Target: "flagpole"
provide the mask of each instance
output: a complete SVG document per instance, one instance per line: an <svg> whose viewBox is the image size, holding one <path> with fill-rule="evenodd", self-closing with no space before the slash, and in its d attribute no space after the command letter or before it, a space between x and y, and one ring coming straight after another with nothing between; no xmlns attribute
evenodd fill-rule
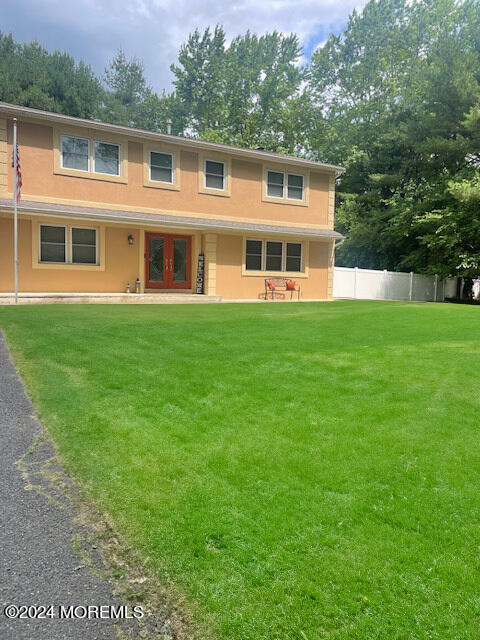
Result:
<svg viewBox="0 0 480 640"><path fill-rule="evenodd" d="M13 117L13 146L14 168L14 242L14 282L15 304L18 304L18 225L17 202L17 168L18 164L17 141L17 119Z"/></svg>

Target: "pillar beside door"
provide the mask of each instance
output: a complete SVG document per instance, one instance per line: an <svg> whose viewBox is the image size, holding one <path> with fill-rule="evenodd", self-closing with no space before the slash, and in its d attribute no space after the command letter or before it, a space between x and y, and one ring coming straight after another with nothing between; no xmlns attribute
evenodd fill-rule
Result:
<svg viewBox="0 0 480 640"><path fill-rule="evenodd" d="M205 258L205 272L204 293L208 295L216 295L216 264L217 242L217 234L206 233L203 238L203 246Z"/></svg>
<svg viewBox="0 0 480 640"><path fill-rule="evenodd" d="M327 282L327 298L332 300L333 296L334 272L335 258L335 240L332 240L328 249L328 259Z"/></svg>
<svg viewBox="0 0 480 640"><path fill-rule="evenodd" d="M138 273L138 277L140 281L140 293L144 294L145 290L145 253L146 249L145 244L145 229L139 229L139 240L138 244L139 248L139 258Z"/></svg>

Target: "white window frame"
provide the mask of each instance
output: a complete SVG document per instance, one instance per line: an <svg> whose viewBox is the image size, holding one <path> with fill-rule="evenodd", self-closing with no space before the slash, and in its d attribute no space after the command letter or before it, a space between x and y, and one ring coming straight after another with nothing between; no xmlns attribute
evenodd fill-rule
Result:
<svg viewBox="0 0 480 640"><path fill-rule="evenodd" d="M262 258L263 256L262 265L262 269L269 272L276 273L276 272L280 273L285 271L285 255L286 249L285 242L278 240L266 239L262 248ZM267 243L274 243L281 244L281 253L280 257L281 267L280 271L273 269L267 269L266 262L267 264Z"/></svg>
<svg viewBox="0 0 480 640"><path fill-rule="evenodd" d="M204 189L214 191L225 192L227 187L226 183L227 179L226 162L222 160L215 159L209 158L204 158L203 174L204 176ZM223 164L223 184L222 188L214 187L207 186L207 172L206 170L207 162L212 162L218 164Z"/></svg>
<svg viewBox="0 0 480 640"><path fill-rule="evenodd" d="M245 261L245 271L247 272L254 273L259 271L267 273L276 273L280 274L285 273L299 274L300 275L305 274L304 256L305 252L304 242L300 241L284 240L278 240L270 238L265 239L252 237L245 237L245 253L244 257ZM267 255L266 246L266 242L280 242L282 245L282 252L281 269L280 271L274 270L266 270L266 263ZM247 269L246 263L247 249L247 242L250 241L259 241L262 243L261 264L261 269ZM286 271L287 248L287 244L299 244L301 248L300 259L300 271Z"/></svg>
<svg viewBox="0 0 480 640"><path fill-rule="evenodd" d="M283 256L283 262L282 266L284 271L287 271L286 267L287 255L287 244L300 244L300 271L296 272L297 271L288 271L288 273L304 273L304 243L297 241L284 241Z"/></svg>
<svg viewBox="0 0 480 640"><path fill-rule="evenodd" d="M67 225L62 224L44 223L40 223L38 227L38 235L39 233L38 242L38 262L42 264L54 264L61 265L68 264L68 229ZM41 233L42 227L64 228L65 232L65 260L57 262L55 261L43 261L41 258L42 244L42 240Z"/></svg>
<svg viewBox="0 0 480 640"><path fill-rule="evenodd" d="M285 195L285 172L280 170L268 169L267 168L266 181L266 195L268 198L283 199L284 199ZM271 195L268 193L269 181L269 173L275 173L283 175L282 194L282 196L275 196Z"/></svg>
<svg viewBox="0 0 480 640"><path fill-rule="evenodd" d="M89 138L85 138L81 136L66 133L62 133L60 136L60 164L61 168L66 169L72 171L77 171L85 173L90 173L91 155L91 141ZM82 140L87 141L88 146L87 159L87 169L79 169L65 166L63 156L63 146L62 144L63 138L70 138ZM62 226L61 224L57 226Z"/></svg>
<svg viewBox="0 0 480 640"><path fill-rule="evenodd" d="M252 272L259 271L256 269L247 269L246 263L247 261L247 245L248 241L261 242L261 255L260 253L261 260L261 264L260 271L264 271L265 263L265 243L264 239L251 237L247 237L245 240L245 270Z"/></svg>
<svg viewBox="0 0 480 640"><path fill-rule="evenodd" d="M290 172L286 172L286 183L284 183L285 198L290 201L303 202L305 201L305 176L299 172L298 174ZM288 180L289 176L302 177L302 196L300 199L294 198L290 198L288 195L288 187L289 189Z"/></svg>
<svg viewBox="0 0 480 640"><path fill-rule="evenodd" d="M97 227L81 226L73 224L68 226L68 244L70 256L70 260L69 264L77 265L92 266L99 266L99 235ZM72 233L73 229L94 230L95 232L95 263L73 262L73 235Z"/></svg>
<svg viewBox="0 0 480 640"><path fill-rule="evenodd" d="M98 175L116 177L121 177L122 173L122 149L120 144L104 140L94 139L92 141L92 155L91 159L92 163L92 168L91 173ZM103 144L112 146L116 146L118 150L118 173L114 174L97 171L95 167L95 144Z"/></svg>
<svg viewBox="0 0 480 640"><path fill-rule="evenodd" d="M291 171L287 171L270 168L267 167L265 179L265 195L268 199L281 200L286 200L293 203L305 203L306 183L306 176L302 173L295 173ZM268 179L269 173L283 174L283 196L273 196L268 193L269 180ZM290 175L302 178L302 198L300 199L288 197L288 178Z"/></svg>
<svg viewBox="0 0 480 640"><path fill-rule="evenodd" d="M73 224L71 225L47 223L40 222L38 225L38 264L45 265L51 264L54 265L69 265L89 267L99 267L99 231L97 227L86 226ZM44 261L41 258L41 250L42 246L41 233L42 227L61 227L65 229L65 261L60 262ZM93 230L95 231L95 263L73 262L72 257L73 252L72 235L72 228L78 229Z"/></svg>
<svg viewBox="0 0 480 640"><path fill-rule="evenodd" d="M149 179L151 182L170 185L176 185L176 168L175 155L171 152L161 150L149 149L148 156L149 154L149 164L148 162L149 170ZM172 175L172 179L170 182L161 180L153 179L152 176L152 160L151 156L153 152L154 153L165 155L169 155L171 158L172 169L171 167Z"/></svg>

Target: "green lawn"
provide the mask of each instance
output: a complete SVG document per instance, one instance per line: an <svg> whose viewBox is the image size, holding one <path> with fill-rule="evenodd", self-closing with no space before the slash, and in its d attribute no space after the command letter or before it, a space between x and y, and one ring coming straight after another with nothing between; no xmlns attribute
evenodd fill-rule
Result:
<svg viewBox="0 0 480 640"><path fill-rule="evenodd" d="M0 321L31 394L67 468L87 484L93 497L116 523L118 530L144 553L158 573L159 585L175 584L199 629L208 628L216 640L418 639L474 639L480 635L480 308L458 305L346 301L326 303L177 306L28 306L0 309Z"/></svg>

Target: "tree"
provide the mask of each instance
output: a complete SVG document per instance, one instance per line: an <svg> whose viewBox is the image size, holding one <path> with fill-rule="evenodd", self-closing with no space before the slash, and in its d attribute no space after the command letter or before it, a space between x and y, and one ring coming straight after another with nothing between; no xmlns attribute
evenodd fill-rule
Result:
<svg viewBox="0 0 480 640"><path fill-rule="evenodd" d="M5 35L0 32L0 100L31 107L63 113L74 116L88 118L93 117L101 101L103 93L100 83L88 66L81 62L77 64L69 54L57 52L49 53L38 43L16 44L11 35Z"/></svg>
<svg viewBox="0 0 480 640"><path fill-rule="evenodd" d="M175 77L174 84L178 98L185 108L187 126L197 133L218 128L224 119L224 105L226 74L225 33L221 27L217 26L212 33L208 27L202 35L197 29L189 36L186 43L181 46L178 57L178 65L171 65L171 69Z"/></svg>
<svg viewBox="0 0 480 640"><path fill-rule="evenodd" d="M169 95L164 92L160 96L153 91L145 79L143 64L136 57L128 60L121 49L104 72L104 79L107 89L104 93L103 102L97 113L97 117L105 121L149 130L166 132L168 120L172 125L172 133L177 134L183 133L185 126L185 121L180 103L175 93Z"/></svg>
<svg viewBox="0 0 480 640"><path fill-rule="evenodd" d="M300 54L298 39L295 35L285 36L276 32L259 37L249 32L234 39L227 48L225 41L225 32L218 25L213 33L207 28L202 35L197 31L190 35L186 44L181 47L177 65L172 65L176 95L184 110L187 127L195 135L212 140L249 147L262 146L271 150L293 150L301 147L294 132L299 124L298 118L308 101L306 94L299 92L304 72L297 65Z"/></svg>
<svg viewBox="0 0 480 640"><path fill-rule="evenodd" d="M317 124L310 137L310 145L316 157L346 164L348 171L339 186L337 227L348 236L338 255L338 263L377 268L439 271L440 253L422 234L428 235L433 213L453 204L449 182L465 168L469 135L463 123L466 114L479 99L479 9L477 1L458 3L453 0L371 0L361 14L353 13L342 36L332 36L313 57L309 80L318 115ZM417 225L422 217L425 224Z"/></svg>

